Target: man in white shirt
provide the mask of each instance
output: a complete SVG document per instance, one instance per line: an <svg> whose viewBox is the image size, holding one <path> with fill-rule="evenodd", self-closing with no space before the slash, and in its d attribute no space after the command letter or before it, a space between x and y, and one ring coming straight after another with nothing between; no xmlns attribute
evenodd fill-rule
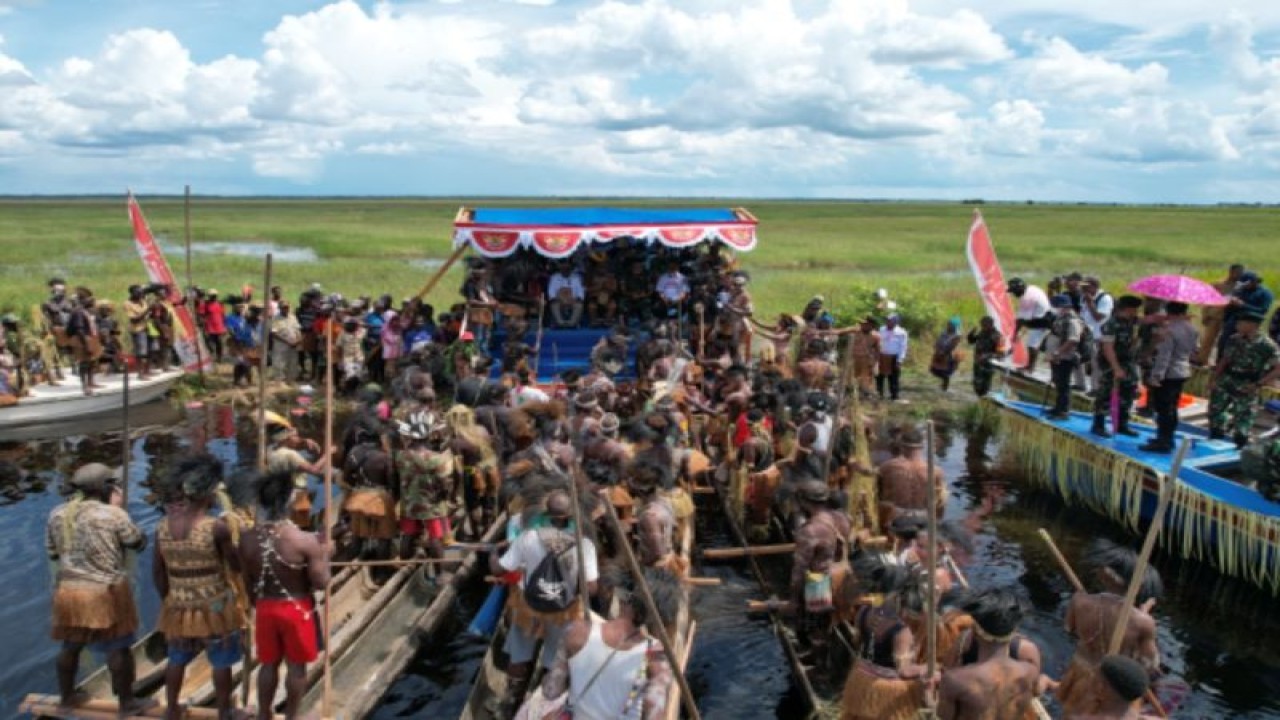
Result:
<svg viewBox="0 0 1280 720"><path fill-rule="evenodd" d="M908 343L908 332L900 326L900 317L896 314L891 314L886 320L885 325L880 328L880 355L878 372L876 378L877 391L881 399L885 397L885 386L887 381L890 396L893 401L898 401L900 393L900 374L902 365L906 359Z"/></svg>
<svg viewBox="0 0 1280 720"><path fill-rule="evenodd" d="M588 600L578 596L566 610L554 613L541 613L533 610L525 599L525 587L530 577L548 555L548 544L559 552L561 567L574 569L564 573L565 581L573 584L572 592L576 595L579 585L577 571L577 552L574 546L575 533L572 527L572 500L565 490L554 490L547 495L545 503L548 525L524 530L501 556L492 555L490 561L493 572L500 575L512 572L521 572L520 585L513 587L509 607L512 619L504 647L509 659L508 673L510 680L505 704L517 708L527 689L538 639L544 641L539 663L546 668L552 667L566 624L583 616L581 603ZM584 537L582 541L582 568L590 594L595 594L598 571L596 548L591 540Z"/></svg>
<svg viewBox="0 0 1280 720"><path fill-rule="evenodd" d="M1112 316L1114 309L1114 300L1111 295L1101 289L1099 279L1095 276L1086 276L1081 283L1081 302L1080 317L1090 332L1094 341L1092 357L1082 357L1081 362L1076 371L1076 383L1088 389L1097 387L1100 368L1097 355L1097 345L1103 334L1102 327Z"/></svg>
<svg viewBox="0 0 1280 720"><path fill-rule="evenodd" d="M570 262L564 261L558 265L557 272L549 280L547 292L553 324L557 327L578 327L584 308L585 292L582 276Z"/></svg>
<svg viewBox="0 0 1280 720"><path fill-rule="evenodd" d="M690 286L688 280L678 269L678 265L674 262L667 265L667 272L660 276L657 282L656 291L663 304L664 317L678 317L681 311L681 307L690 293Z"/></svg>
<svg viewBox="0 0 1280 720"><path fill-rule="evenodd" d="M1039 353L1053 321L1052 310L1049 299L1045 291L1037 286L1026 284L1021 278L1011 278L1007 284L1008 293L1018 300L1015 314L1017 333L1026 330L1024 341L1028 351L1028 362L1025 371L1029 374L1034 372Z"/></svg>

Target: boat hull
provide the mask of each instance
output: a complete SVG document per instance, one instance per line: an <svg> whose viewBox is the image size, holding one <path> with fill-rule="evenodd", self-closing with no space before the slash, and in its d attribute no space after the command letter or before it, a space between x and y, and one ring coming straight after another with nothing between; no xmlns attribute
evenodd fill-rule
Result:
<svg viewBox="0 0 1280 720"><path fill-rule="evenodd" d="M17 404L0 409L0 431L48 424L120 412L123 405L123 383L119 374L99 380L105 387L88 396L84 395L76 378L69 378L57 386L42 385L32 389L30 395L22 398ZM129 379L129 403L131 407L145 404L161 398L184 375L180 370L157 374L145 381Z"/></svg>
<svg viewBox="0 0 1280 720"><path fill-rule="evenodd" d="M1026 472L1029 482L1061 497L1069 505L1087 508L1137 533L1145 530L1153 516L1162 480L1171 469L1172 455L1144 453L1137 448L1150 437L1145 427L1138 438L1097 439L1089 435L1090 416L1078 413L1063 422L1044 419L1037 405L1000 397L985 399L1004 412L1005 449ZM1225 575L1241 578L1275 594L1280 594L1280 505L1266 500L1255 491L1218 474L1238 465L1239 454L1232 444L1209 440L1201 429L1185 425L1180 430L1194 442L1176 481L1160 540L1165 550L1182 558L1207 562Z"/></svg>

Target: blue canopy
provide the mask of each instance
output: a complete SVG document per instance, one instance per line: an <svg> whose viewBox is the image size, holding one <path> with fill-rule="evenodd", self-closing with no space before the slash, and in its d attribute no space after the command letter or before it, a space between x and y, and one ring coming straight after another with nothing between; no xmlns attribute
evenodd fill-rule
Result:
<svg viewBox="0 0 1280 720"><path fill-rule="evenodd" d="M473 223L480 225L552 226L610 226L737 222L741 220L732 209L705 208L670 209L666 208L641 209L629 208L594 208L559 207L555 208L478 208L474 210Z"/></svg>

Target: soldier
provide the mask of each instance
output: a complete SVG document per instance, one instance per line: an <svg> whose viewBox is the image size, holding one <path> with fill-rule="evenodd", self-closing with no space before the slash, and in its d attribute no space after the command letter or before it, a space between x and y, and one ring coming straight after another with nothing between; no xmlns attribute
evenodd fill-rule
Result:
<svg viewBox="0 0 1280 720"><path fill-rule="evenodd" d="M1137 392L1139 377L1137 362L1137 314L1143 300L1135 296L1125 294L1116 301L1114 314L1102 324L1100 336L1098 384L1094 404L1094 416L1091 433L1100 437L1112 437L1106 427L1106 419L1110 411L1113 393L1118 396L1119 412L1114 433L1133 438L1138 434L1129 427L1129 417Z"/></svg>
<svg viewBox="0 0 1280 720"><path fill-rule="evenodd" d="M1228 428L1232 430L1232 438L1239 448L1246 444L1253 425L1259 388L1280 377L1280 352L1275 343L1258 331L1263 317L1253 313L1244 313L1236 318L1236 335L1227 342L1210 383L1210 439L1225 439Z"/></svg>
<svg viewBox="0 0 1280 720"><path fill-rule="evenodd" d="M970 331L967 336L968 343L973 346L973 390L978 397L984 397L990 390L995 370L991 363L1003 356L1004 337L996 327L993 318L985 316L979 321L979 326Z"/></svg>

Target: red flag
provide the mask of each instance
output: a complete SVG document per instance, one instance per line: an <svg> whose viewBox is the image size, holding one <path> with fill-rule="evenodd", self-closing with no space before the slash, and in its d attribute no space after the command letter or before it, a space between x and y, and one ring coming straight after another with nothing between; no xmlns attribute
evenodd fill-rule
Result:
<svg viewBox="0 0 1280 720"><path fill-rule="evenodd" d="M1020 340L1015 339L1016 325L1014 311L1007 294L1005 280L985 223L979 211L975 209L973 222L970 229L967 242L967 255L988 315L994 319L996 326L1007 342L1012 343L1012 359L1015 367L1025 366L1028 360L1026 348Z"/></svg>
<svg viewBox="0 0 1280 720"><path fill-rule="evenodd" d="M189 372L212 369L212 359L203 345L203 339L198 330L189 304L182 302L183 296L175 278L151 232L134 196L130 193L128 197L128 213L133 229L136 247L148 274L150 282L164 285L170 289L166 300L173 311L175 319L175 330L174 345L185 370Z"/></svg>

